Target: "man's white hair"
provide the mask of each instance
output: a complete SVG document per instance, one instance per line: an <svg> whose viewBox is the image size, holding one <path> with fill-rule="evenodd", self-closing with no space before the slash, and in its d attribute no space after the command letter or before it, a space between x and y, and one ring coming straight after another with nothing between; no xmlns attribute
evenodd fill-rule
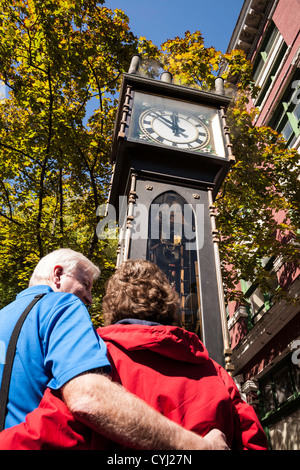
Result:
<svg viewBox="0 0 300 470"><path fill-rule="evenodd" d="M99 277L100 271L98 267L93 264L90 260L80 253L67 248L63 248L54 251L42 258L38 263L33 273L29 282L29 287L40 284L47 283L50 279L53 272L53 268L58 265L64 269L64 274L73 275L78 268L90 273L94 280Z"/></svg>

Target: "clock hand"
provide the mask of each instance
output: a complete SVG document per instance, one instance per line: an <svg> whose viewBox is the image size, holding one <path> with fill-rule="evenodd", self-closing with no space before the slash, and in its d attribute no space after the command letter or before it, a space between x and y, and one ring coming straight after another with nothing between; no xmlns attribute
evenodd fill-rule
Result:
<svg viewBox="0 0 300 470"><path fill-rule="evenodd" d="M172 114L171 119L172 120L170 120L164 116L155 112L153 113L156 119L157 119L164 124L170 129L172 129L174 135L178 137L181 133L183 137L187 138L189 136L185 134L186 130L183 128L179 127L178 122L178 115L174 114Z"/></svg>
<svg viewBox="0 0 300 470"><path fill-rule="evenodd" d="M180 133L181 135L182 133L183 137L188 137L185 133L184 135L185 129L179 127L178 122L178 115L176 114L172 114L172 129L175 136L178 137L179 137Z"/></svg>
<svg viewBox="0 0 300 470"><path fill-rule="evenodd" d="M164 116L155 112L156 113L153 113L156 119L157 119L171 129L172 129L174 134L177 135L176 133L178 132L182 133L186 130L184 129L179 127L178 124L178 116L173 114L171 117L171 120L170 120Z"/></svg>
<svg viewBox="0 0 300 470"><path fill-rule="evenodd" d="M179 134L178 117L176 114L172 114L172 126L173 134L176 136L180 135Z"/></svg>
<svg viewBox="0 0 300 470"><path fill-rule="evenodd" d="M160 114L154 113L153 113L156 119L157 119L163 123L164 124L171 129L172 129L173 126L172 121L171 121L165 117Z"/></svg>

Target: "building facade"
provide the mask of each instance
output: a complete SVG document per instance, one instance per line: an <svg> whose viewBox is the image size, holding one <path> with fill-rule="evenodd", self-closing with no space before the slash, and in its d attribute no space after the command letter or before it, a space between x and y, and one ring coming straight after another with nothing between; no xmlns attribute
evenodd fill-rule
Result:
<svg viewBox="0 0 300 470"><path fill-rule="evenodd" d="M300 450L300 304L288 304L283 301L274 303L268 293L262 292L254 285L242 280L240 286L247 301L244 305L232 303L228 306L228 324L233 352L232 361L235 367L234 376L239 386L244 399L254 406L268 435L271 450ZM300 150L300 0L246 0L243 5L228 47L228 52L234 49L243 49L253 64L253 74L260 91L253 105L260 110L255 125L260 126L269 126L283 135L287 142L287 146ZM285 286L293 298L300 295L300 283L299 268L288 269L283 259L279 258L266 260L266 269L271 270L274 277L274 283Z"/></svg>

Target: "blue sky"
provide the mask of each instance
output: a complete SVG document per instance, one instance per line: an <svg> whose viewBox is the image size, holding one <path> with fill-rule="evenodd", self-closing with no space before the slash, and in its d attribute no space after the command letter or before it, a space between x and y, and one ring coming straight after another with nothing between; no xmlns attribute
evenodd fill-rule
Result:
<svg viewBox="0 0 300 470"><path fill-rule="evenodd" d="M106 0L104 6L113 9L119 8L125 12L130 20L130 27L134 34L138 36L144 36L148 39L150 39L158 46L168 39L172 39L177 36L183 37L185 32L188 30L192 33L197 30L201 31L204 38L204 43L206 47L214 47L222 52L226 52L232 33L242 7L244 0Z"/></svg>

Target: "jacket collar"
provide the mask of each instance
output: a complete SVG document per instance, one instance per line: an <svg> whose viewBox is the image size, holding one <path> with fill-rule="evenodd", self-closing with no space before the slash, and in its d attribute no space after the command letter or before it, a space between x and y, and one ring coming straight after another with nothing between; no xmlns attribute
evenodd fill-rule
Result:
<svg viewBox="0 0 300 470"><path fill-rule="evenodd" d="M125 318L127 319L123 319L115 323L118 324L135 324L146 325L151 326L160 325L160 323L147 321L145 320L136 319L132 318Z"/></svg>

